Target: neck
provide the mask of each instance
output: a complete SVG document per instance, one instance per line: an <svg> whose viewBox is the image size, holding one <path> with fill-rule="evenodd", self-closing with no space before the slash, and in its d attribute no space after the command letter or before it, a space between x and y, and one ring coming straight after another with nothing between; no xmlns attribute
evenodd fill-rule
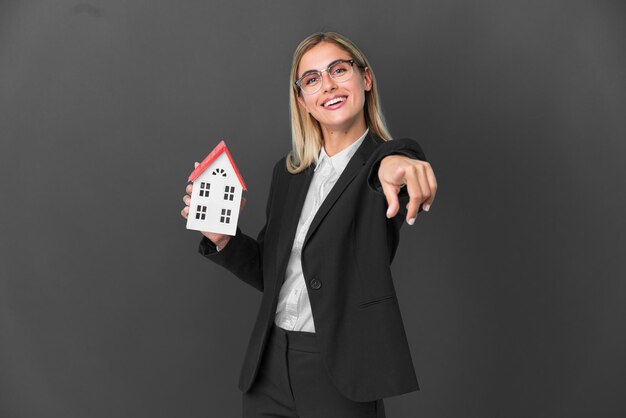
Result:
<svg viewBox="0 0 626 418"><path fill-rule="evenodd" d="M339 128L322 126L322 131L324 144L323 144L325 151L328 156L332 156L338 153L352 144L361 137L367 128L364 118L357 123L352 124L350 127L344 128Z"/></svg>

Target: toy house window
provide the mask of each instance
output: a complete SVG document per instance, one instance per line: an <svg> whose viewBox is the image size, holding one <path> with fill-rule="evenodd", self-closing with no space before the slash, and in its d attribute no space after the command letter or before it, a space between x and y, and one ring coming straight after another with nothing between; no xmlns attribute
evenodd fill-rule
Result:
<svg viewBox="0 0 626 418"><path fill-rule="evenodd" d="M206 216L207 206L203 206L199 205L197 206L196 215L196 219L205 220Z"/></svg>
<svg viewBox="0 0 626 418"><path fill-rule="evenodd" d="M224 199L225 200L233 201L234 197L234 193L235 189L234 186L225 186Z"/></svg>
<svg viewBox="0 0 626 418"><path fill-rule="evenodd" d="M226 177L227 175L224 169L220 168L216 168L212 173L212 175L220 176L221 175L222 177Z"/></svg>
<svg viewBox="0 0 626 418"><path fill-rule="evenodd" d="M210 185L210 183L201 182L200 185L200 190L199 195L202 197L209 197Z"/></svg>
<svg viewBox="0 0 626 418"><path fill-rule="evenodd" d="M220 222L223 223L230 223L231 210L229 209L222 209L221 212Z"/></svg>

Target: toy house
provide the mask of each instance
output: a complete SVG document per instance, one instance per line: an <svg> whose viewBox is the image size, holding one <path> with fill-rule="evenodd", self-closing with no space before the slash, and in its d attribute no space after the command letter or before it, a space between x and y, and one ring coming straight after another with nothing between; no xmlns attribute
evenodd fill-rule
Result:
<svg viewBox="0 0 626 418"><path fill-rule="evenodd" d="M193 182L193 188L189 208L187 223L187 229L225 234L233 236L236 232L242 193L247 188L225 144L222 140L190 175L188 181Z"/></svg>

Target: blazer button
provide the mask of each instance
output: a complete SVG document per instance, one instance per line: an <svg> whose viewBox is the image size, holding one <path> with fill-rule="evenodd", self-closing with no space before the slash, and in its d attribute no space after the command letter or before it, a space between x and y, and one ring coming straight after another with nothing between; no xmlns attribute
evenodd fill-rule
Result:
<svg viewBox="0 0 626 418"><path fill-rule="evenodd" d="M322 284L319 280L314 278L310 281L310 285L312 289L316 290L320 289Z"/></svg>

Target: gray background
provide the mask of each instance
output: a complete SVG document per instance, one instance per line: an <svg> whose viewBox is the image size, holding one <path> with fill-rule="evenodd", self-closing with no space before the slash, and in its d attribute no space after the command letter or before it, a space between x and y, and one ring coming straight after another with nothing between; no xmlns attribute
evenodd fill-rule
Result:
<svg viewBox="0 0 626 418"><path fill-rule="evenodd" d="M272 0L268 1L14 1L0 0L0 174L2 201L0 216L0 417L236 417L241 409L236 379L260 298L257 292L195 253L200 234L184 229L181 198L193 161L203 158L221 138L226 140L250 189L240 226L251 235L260 230L273 162L289 150L288 79L291 54L300 40L316 30L338 30L351 38L369 55L380 84L384 111L394 136L418 138L434 168L441 188L430 213L419 214L415 227L405 227L393 270L421 391L387 400L388 417L621 417L626 415L626 315L624 271L626 95L626 7L623 1L495 1L429 0L410 2Z"/></svg>

